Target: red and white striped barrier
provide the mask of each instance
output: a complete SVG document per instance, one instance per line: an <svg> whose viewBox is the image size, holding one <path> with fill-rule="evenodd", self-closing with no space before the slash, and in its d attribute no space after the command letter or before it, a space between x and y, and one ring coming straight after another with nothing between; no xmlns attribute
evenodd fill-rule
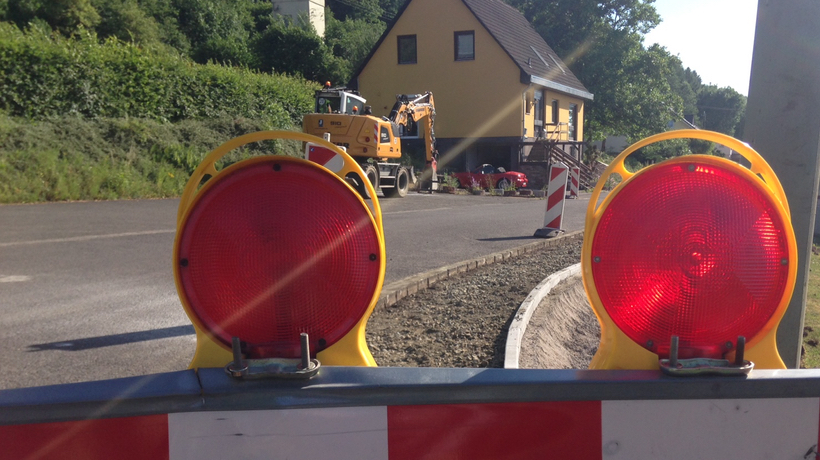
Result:
<svg viewBox="0 0 820 460"><path fill-rule="evenodd" d="M305 152L305 158L326 168L335 173L341 171L344 166L344 159L334 151L325 147L311 143L306 143Z"/></svg>
<svg viewBox="0 0 820 460"><path fill-rule="evenodd" d="M569 174L569 191L568 198L575 199L579 198L580 169L580 167L571 167Z"/></svg>
<svg viewBox="0 0 820 460"><path fill-rule="evenodd" d="M550 168L546 199L547 201L543 228L536 230L535 237L552 237L562 230L562 220L564 209L568 176L568 166L559 162L551 165Z"/></svg>
<svg viewBox="0 0 820 460"><path fill-rule="evenodd" d="M428 458L480 459L567 458L587 460L683 458L790 459L816 458L820 420L820 398L669 400L558 401L318 408L245 411L209 411L23 425L0 426L0 452L5 459L189 459L202 460L232 458L251 459L288 458L313 459L381 459L398 460Z"/></svg>

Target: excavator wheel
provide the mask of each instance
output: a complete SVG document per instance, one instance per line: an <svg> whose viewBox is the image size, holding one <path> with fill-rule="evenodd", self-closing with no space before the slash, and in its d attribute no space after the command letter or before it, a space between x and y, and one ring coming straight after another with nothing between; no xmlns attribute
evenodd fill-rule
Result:
<svg viewBox="0 0 820 460"><path fill-rule="evenodd" d="M410 178L408 170L404 167L400 167L396 174L396 187L388 189L384 189L386 197L392 198L397 197L405 197L409 191Z"/></svg>
<svg viewBox="0 0 820 460"><path fill-rule="evenodd" d="M378 190L379 186L379 170L377 166L369 163L362 163L361 166L365 174L365 178L369 181L375 190Z"/></svg>

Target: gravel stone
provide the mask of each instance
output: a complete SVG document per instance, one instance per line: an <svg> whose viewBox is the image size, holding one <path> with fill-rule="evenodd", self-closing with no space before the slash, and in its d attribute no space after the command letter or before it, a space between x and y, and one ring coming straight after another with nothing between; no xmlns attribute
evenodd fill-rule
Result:
<svg viewBox="0 0 820 460"><path fill-rule="evenodd" d="M504 361L504 352L509 325L518 308L533 288L549 275L580 261L582 237L568 238L560 244L480 267L465 273L459 273L404 298L390 306L378 305L368 322L366 330L367 342L378 366L401 367L441 367L502 368Z"/></svg>

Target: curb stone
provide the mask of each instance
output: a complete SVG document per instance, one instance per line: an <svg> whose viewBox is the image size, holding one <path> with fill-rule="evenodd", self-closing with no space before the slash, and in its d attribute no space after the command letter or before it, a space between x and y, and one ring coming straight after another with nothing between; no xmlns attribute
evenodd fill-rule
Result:
<svg viewBox="0 0 820 460"><path fill-rule="evenodd" d="M460 262L442 267L396 281L384 286L375 308L385 308L393 305L403 298L434 285L439 281L443 281L455 275L472 271L479 267L503 261L545 248L557 246L567 239L573 239L583 236L583 230L578 230L553 238L531 243L515 248Z"/></svg>
<svg viewBox="0 0 820 460"><path fill-rule="evenodd" d="M554 287L558 285L561 281L581 273L581 264L578 263L557 272L549 276L536 286L522 303L515 315L509 327L505 350L504 369L519 369L519 360L522 340L528 324L533 314L540 304L544 297L548 295Z"/></svg>

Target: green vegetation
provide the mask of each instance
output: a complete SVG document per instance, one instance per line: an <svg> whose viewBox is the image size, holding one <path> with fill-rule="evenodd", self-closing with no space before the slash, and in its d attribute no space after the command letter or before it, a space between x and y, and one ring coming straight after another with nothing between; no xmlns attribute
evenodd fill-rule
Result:
<svg viewBox="0 0 820 460"><path fill-rule="evenodd" d="M170 197L180 195L191 173L205 154L227 140L237 136L270 128L258 122L248 119L224 117L207 120L187 120L174 124L146 119L122 118L83 119L72 115L44 121L23 121L0 115L0 203L10 203L65 200L89 200L131 198ZM229 162L243 156L255 154L297 154L300 147L281 141L273 141L249 145L225 160Z"/></svg>
<svg viewBox="0 0 820 460"><path fill-rule="evenodd" d="M197 65L174 54L163 53L161 49L142 47L114 40L98 41L92 35L69 39L36 28L23 32L8 23L0 23L0 104L0 108L12 116L35 120L74 114L87 118L104 117L133 117L172 121L230 116L246 117L261 120L272 126L285 127L301 122L301 116L312 108L312 92L317 86L301 79L215 65Z"/></svg>
<svg viewBox="0 0 820 460"><path fill-rule="evenodd" d="M325 81L342 85L350 79L406 0L327 0L325 37L320 37L305 18L293 21L279 17L268 0L0 0L0 175L1 202L175 195L180 188L178 173L188 170L191 161L230 136L225 128L234 122L257 129L298 129L303 114L312 108L312 91ZM730 89L703 85L698 75L661 47L643 47L643 36L661 21L650 0L505 0L520 10L596 98L585 106L585 129L587 141L604 139L607 134L625 135L633 140L665 130L668 120L685 115L702 127L738 136L742 129L745 98ZM643 149L633 157L641 165L689 151L708 152L712 146L681 143ZM140 124L140 138L121 133L119 127ZM121 137L134 140L130 144L119 142Z"/></svg>
<svg viewBox="0 0 820 460"><path fill-rule="evenodd" d="M803 347L804 353L801 360L801 367L810 368L820 368L820 252L817 248L817 240L812 250L808 280L806 306L804 321L803 340Z"/></svg>

